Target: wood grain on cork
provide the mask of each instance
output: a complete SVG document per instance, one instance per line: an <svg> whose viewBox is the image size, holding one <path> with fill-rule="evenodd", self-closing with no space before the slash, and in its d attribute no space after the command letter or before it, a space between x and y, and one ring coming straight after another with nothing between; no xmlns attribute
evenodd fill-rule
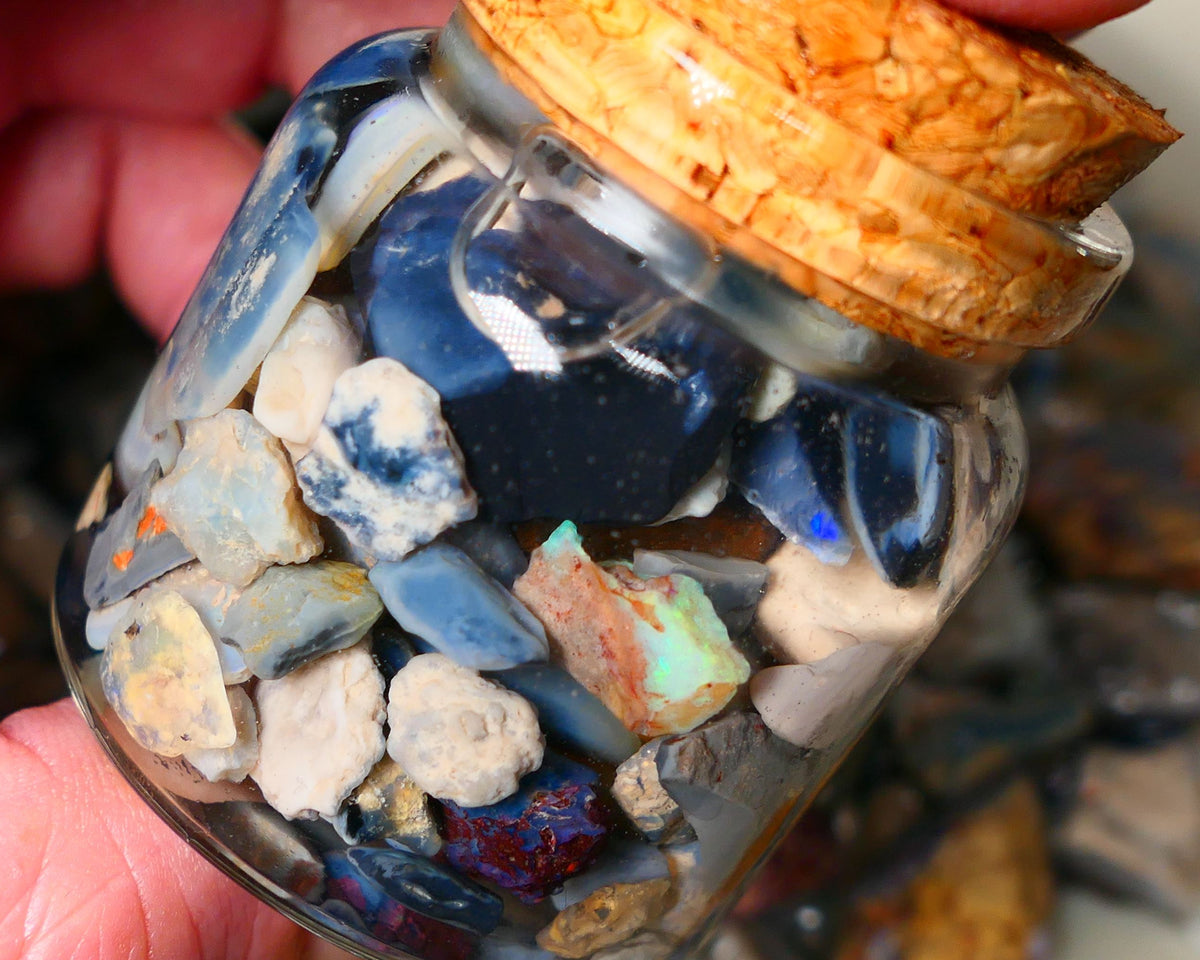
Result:
<svg viewBox="0 0 1200 960"><path fill-rule="evenodd" d="M800 6L829 7L825 0L789 4L747 0L716 7L716 0L465 0L503 76L534 101L569 138L666 209L780 274L783 279L852 318L945 356L974 357L990 345L1046 345L1059 341L1084 320L1113 283L1111 264L1086 256L1056 228L1011 211L1012 195L1033 196L1037 165L1057 171L1043 183L1064 182L1066 160L1029 160L1029 143L1048 136L1046 120L1033 110L1016 110L998 120L992 105L977 130L1002 129L993 139L1015 156L1012 193L964 189L969 178L996 180L1003 171L976 146L976 174L960 161L933 171L812 103L778 64L760 33L772 31L775 44L782 26L742 27L729 11L769 24ZM1003 92L1023 83L1021 49L1037 64L1041 55L963 18L939 19L942 9L923 2L930 25L961 21L964 49L977 35L995 37L995 50L1010 49L1014 58L974 56L1000 77L992 82ZM877 49L854 25L832 16L820 40L791 45L811 57L822 43L825 58L863 56ZM1114 98L1108 115L1139 112L1115 83L1093 69L1087 76ZM874 87L863 87L857 98L843 89L842 114L861 99L860 126L882 100ZM1060 131L1076 141L1074 115L1091 116L1081 98L1058 109ZM837 6L914 7L914 0L839 0ZM976 116L961 97L945 99L942 116ZM913 111L939 99L932 91L902 109ZM821 88L831 98L837 71L828 67ZM1168 126L1142 104L1147 126ZM948 68L938 68L939 85L954 87ZM903 29L892 47L915 48ZM744 45L734 54L720 40Z"/></svg>

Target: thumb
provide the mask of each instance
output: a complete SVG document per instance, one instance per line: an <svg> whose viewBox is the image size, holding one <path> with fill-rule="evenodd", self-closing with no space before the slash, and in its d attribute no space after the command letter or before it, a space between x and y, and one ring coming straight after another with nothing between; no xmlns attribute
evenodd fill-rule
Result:
<svg viewBox="0 0 1200 960"><path fill-rule="evenodd" d="M332 960L347 955L316 944L304 931L236 885L184 844L139 798L109 762L71 702L62 701L51 706L23 711L0 723L0 849L6 853L0 860L0 960L58 960L63 957L83 957L89 960L145 960L167 957L183 960L260 960L278 957Z"/></svg>

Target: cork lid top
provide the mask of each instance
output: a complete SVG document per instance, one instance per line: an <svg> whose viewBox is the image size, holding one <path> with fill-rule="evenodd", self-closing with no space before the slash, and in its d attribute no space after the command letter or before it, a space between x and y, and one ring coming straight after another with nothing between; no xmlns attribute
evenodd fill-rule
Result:
<svg viewBox="0 0 1200 960"><path fill-rule="evenodd" d="M928 0L464 0L482 44L506 80L537 104L564 134L649 199L851 318L945 356L975 357L989 345L1044 346L1060 341L1093 316L1128 265L1116 219L1076 222L1179 137L1143 100L1074 53L1045 37L998 32Z"/></svg>

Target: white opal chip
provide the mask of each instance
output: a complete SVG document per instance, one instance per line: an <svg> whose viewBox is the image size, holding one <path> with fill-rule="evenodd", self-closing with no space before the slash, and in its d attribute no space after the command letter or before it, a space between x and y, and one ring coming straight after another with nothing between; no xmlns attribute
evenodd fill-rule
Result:
<svg viewBox="0 0 1200 960"><path fill-rule="evenodd" d="M467 807L488 806L516 792L520 777L541 767L544 745L535 710L524 698L489 681L438 653L415 656L393 679L389 693L388 719L390 726L388 754L402 766L415 783L431 796Z"/></svg>
<svg viewBox="0 0 1200 960"><path fill-rule="evenodd" d="M257 420L281 440L295 460L307 453L321 423L337 377L356 363L361 349L359 339L347 320L343 309L311 297L304 297L261 365L252 411Z"/></svg>
<svg viewBox="0 0 1200 960"><path fill-rule="evenodd" d="M340 806L385 754L383 727L385 715L384 682L365 644L360 645L332 653L279 679L259 682L255 694L259 718L259 760L251 775L272 807L291 820L335 816Z"/></svg>
<svg viewBox="0 0 1200 960"><path fill-rule="evenodd" d="M324 548L314 519L305 510L295 484L290 462L279 442L254 417L242 410L230 409L186 424L184 444L173 471L156 486L152 502L171 530L217 579L243 588L272 564L305 562Z"/></svg>

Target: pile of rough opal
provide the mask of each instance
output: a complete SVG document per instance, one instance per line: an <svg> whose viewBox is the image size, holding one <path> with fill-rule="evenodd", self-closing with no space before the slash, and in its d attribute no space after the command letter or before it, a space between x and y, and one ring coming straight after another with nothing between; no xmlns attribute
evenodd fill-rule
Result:
<svg viewBox="0 0 1200 960"><path fill-rule="evenodd" d="M285 190L316 134L302 102L283 129L260 179L205 283L233 293L199 306L230 320L179 334L120 442L111 492L100 491L85 585L88 642L100 650L104 695L139 745L164 757L182 757L209 781L249 779L284 818L329 820L346 843L323 851L322 903L338 921L427 957L662 956L703 919L711 900L782 805L808 786L815 758L853 730L878 699L907 643L926 634L938 615L933 589L951 530L953 440L942 418L866 390L803 377L766 362L687 303L674 302L650 331L585 360L563 362L553 340L597 328L631 303L671 299L586 223L550 201L522 201L523 229L502 222L476 239L465 257L471 299L493 328L484 332L459 307L446 262L462 217L494 181L462 160L436 150L399 196L331 255L321 216L354 191L355 127L315 201ZM421 115L420 99L403 93L374 108Z"/></svg>

